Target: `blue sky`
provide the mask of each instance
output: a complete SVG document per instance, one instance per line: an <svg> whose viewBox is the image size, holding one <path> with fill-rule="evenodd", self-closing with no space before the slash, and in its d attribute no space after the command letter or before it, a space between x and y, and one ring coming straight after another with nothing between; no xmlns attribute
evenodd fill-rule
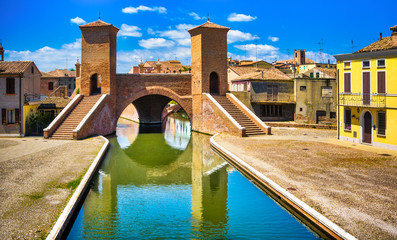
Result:
<svg viewBox="0 0 397 240"><path fill-rule="evenodd" d="M81 35L78 25L97 20L100 12L102 20L120 28L118 39L118 72L126 72L141 60L159 60L177 59L186 64L190 64L190 36L185 30L205 22L209 13L210 21L231 28L228 37L228 56L236 59L262 59L269 62L292 58L293 49L306 49L306 56L317 61L333 60L332 55L352 52L352 47L356 51L379 39L379 33L382 32L384 37L391 35L389 28L397 24L397 0L371 1L362 0L340 1L274 1L246 0L242 1L228 0L193 0L185 1L163 0L94 0L44 1L0 0L1 9L0 20L0 38L6 51L5 60L34 60L41 71L50 71L56 68L72 68L80 55Z"/></svg>

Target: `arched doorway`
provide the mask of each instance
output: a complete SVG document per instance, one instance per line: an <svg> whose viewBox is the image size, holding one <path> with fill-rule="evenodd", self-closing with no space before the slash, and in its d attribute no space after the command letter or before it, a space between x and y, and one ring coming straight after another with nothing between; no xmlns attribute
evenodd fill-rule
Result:
<svg viewBox="0 0 397 240"><path fill-rule="evenodd" d="M372 141L372 117L371 113L367 111L368 112L365 112L363 119L363 132L362 141L365 143L371 143Z"/></svg>
<svg viewBox="0 0 397 240"><path fill-rule="evenodd" d="M98 94L102 93L101 92L101 86L98 76L98 74L93 74L90 79L91 91L91 95Z"/></svg>
<svg viewBox="0 0 397 240"><path fill-rule="evenodd" d="M219 78L217 73L216 72L212 72L210 75L210 93L213 94L219 94Z"/></svg>

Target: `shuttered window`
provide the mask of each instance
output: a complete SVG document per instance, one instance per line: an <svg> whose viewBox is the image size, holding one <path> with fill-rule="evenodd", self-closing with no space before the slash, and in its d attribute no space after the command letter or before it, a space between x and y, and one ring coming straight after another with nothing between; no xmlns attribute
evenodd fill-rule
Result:
<svg viewBox="0 0 397 240"><path fill-rule="evenodd" d="M351 73L344 73L344 92L349 93L351 92Z"/></svg>
<svg viewBox="0 0 397 240"><path fill-rule="evenodd" d="M350 131L351 131L351 109L345 109L344 112L344 129Z"/></svg>
<svg viewBox="0 0 397 240"><path fill-rule="evenodd" d="M378 124L377 134L380 135L385 136L386 134L386 112L378 112L377 115L377 123L378 121L377 126Z"/></svg>
<svg viewBox="0 0 397 240"><path fill-rule="evenodd" d="M6 81L6 94L15 94L15 78L7 78Z"/></svg>
<svg viewBox="0 0 397 240"><path fill-rule="evenodd" d="M53 82L48 82L48 90L53 90Z"/></svg>
<svg viewBox="0 0 397 240"><path fill-rule="evenodd" d="M5 125L7 124L7 110L6 109L2 109L2 124Z"/></svg>
<svg viewBox="0 0 397 240"><path fill-rule="evenodd" d="M381 72L377 72L377 89L378 93L386 93L386 75L384 71L379 71Z"/></svg>
<svg viewBox="0 0 397 240"><path fill-rule="evenodd" d="M19 109L15 109L15 122L13 123L19 124L20 118L20 110Z"/></svg>

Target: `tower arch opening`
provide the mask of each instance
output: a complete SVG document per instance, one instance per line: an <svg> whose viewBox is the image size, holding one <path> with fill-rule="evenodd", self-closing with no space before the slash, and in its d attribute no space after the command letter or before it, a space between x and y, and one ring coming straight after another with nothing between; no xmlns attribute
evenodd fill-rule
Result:
<svg viewBox="0 0 397 240"><path fill-rule="evenodd" d="M90 81L90 95L102 94L101 93L101 76L96 73L92 75L91 74Z"/></svg>
<svg viewBox="0 0 397 240"><path fill-rule="evenodd" d="M219 86L220 82L219 81L219 77L217 73L215 72L211 72L210 77L210 94L219 94Z"/></svg>

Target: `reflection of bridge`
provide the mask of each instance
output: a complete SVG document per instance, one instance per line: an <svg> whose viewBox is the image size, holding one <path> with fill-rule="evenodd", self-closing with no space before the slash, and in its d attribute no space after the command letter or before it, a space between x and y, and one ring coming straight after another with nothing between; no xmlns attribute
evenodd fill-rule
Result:
<svg viewBox="0 0 397 240"><path fill-rule="evenodd" d="M119 209L127 207L122 202L126 199L120 199L124 194L125 186L130 185L136 186L137 191L145 191L145 197L153 196L153 201L155 201L156 192L161 188L165 188L178 185L178 189L187 189L192 194L191 199L191 212L188 208L187 214L191 214L197 223L204 222L210 222L214 224L222 224L227 225L228 213L227 207L228 175L225 165L219 169L211 170L217 166L222 165L224 162L220 157L216 156L209 146L209 137L202 134L193 133L192 140L185 151L178 151L173 157L174 159L165 164L151 165L142 165L140 161L136 161L137 156L130 156L129 152L118 147L116 142L112 143L113 147L109 150L112 156L112 161L105 161L98 181L94 182L90 195L91 201L86 201L84 205L84 223L87 229L95 229L99 231L105 226L95 226L98 224L97 219L107 220L120 214ZM202 226L193 221L192 232L199 230ZM103 230L114 231L118 227L112 226L112 228ZM131 146L131 149L139 147L134 142ZM154 190L153 195L147 194ZM89 216L96 216L94 220ZM157 134L160 138L164 136ZM120 224L117 220L115 224ZM167 144L163 141L162 145ZM129 204L131 208L134 205ZM154 185L158 187L150 187Z"/></svg>
<svg viewBox="0 0 397 240"><path fill-rule="evenodd" d="M81 77L76 79L76 86L80 94L75 96L71 102L44 131L44 137L69 138L79 139L96 134L106 135L115 131L117 120L123 111L132 102L138 111L140 123L160 123L163 109L170 100L178 102L188 115L192 124L192 129L200 132L212 134L223 131L238 135L270 133L270 129L239 101L229 94L225 95L228 88L227 77L227 33L229 29L210 22L205 23L189 30L191 37L191 64L192 74L116 74L116 46L118 29L112 25L100 20L80 26L82 36ZM218 95L216 101L211 95Z"/></svg>

